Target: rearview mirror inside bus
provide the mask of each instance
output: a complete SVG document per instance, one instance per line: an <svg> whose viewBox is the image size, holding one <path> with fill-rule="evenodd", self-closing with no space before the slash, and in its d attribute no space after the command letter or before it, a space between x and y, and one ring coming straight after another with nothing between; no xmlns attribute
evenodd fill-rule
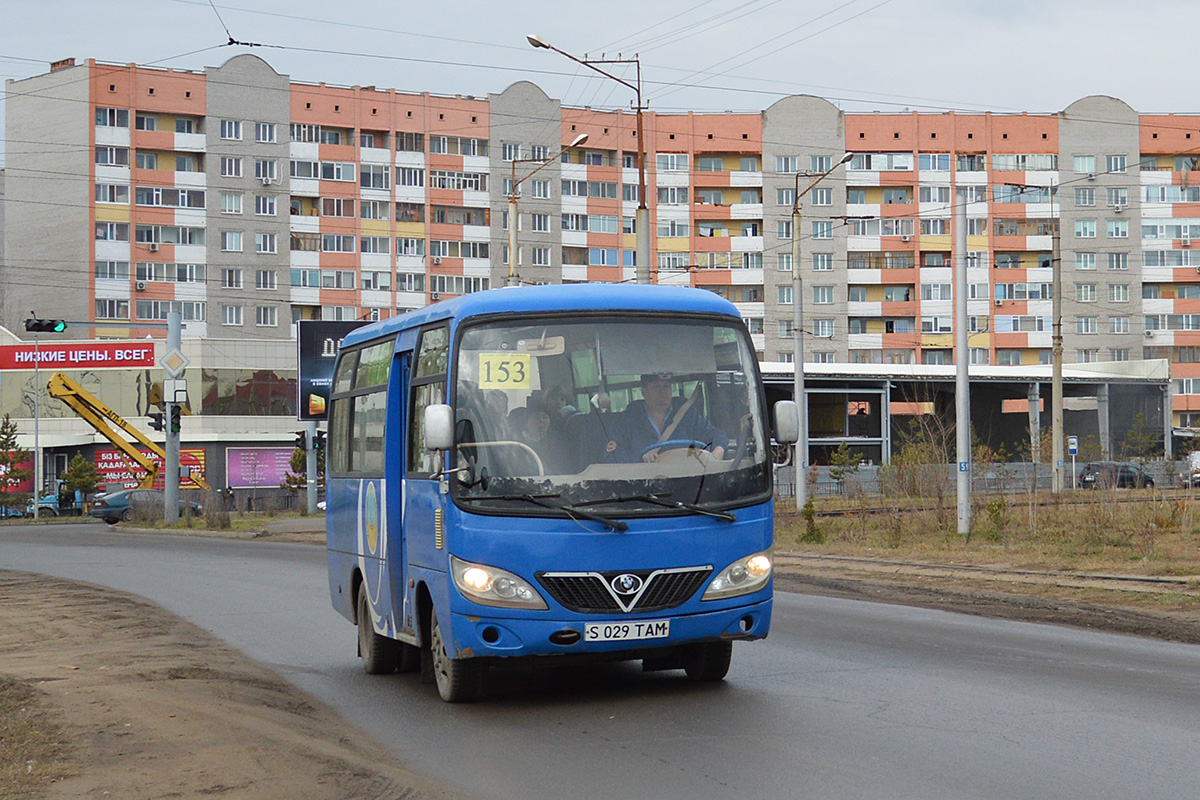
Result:
<svg viewBox="0 0 1200 800"><path fill-rule="evenodd" d="M782 444L792 444L799 440L799 415L797 403L790 400L782 400L776 402L773 409L775 420L775 440Z"/></svg>
<svg viewBox="0 0 1200 800"><path fill-rule="evenodd" d="M517 341L517 351L537 356L554 356L561 355L565 349L565 340L563 336L547 336L544 331L539 338L529 338Z"/></svg>
<svg viewBox="0 0 1200 800"><path fill-rule="evenodd" d="M453 445L453 412L450 406L446 404L436 404L425 407L424 414L425 444L428 450L449 450Z"/></svg>

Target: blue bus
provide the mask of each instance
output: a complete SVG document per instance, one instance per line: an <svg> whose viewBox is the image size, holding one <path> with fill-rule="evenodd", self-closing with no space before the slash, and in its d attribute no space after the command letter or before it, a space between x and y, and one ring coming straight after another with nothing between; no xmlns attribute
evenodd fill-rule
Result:
<svg viewBox="0 0 1200 800"><path fill-rule="evenodd" d="M765 638L771 619L773 522L771 452L762 385L750 336L732 304L708 291L657 286L586 284L495 289L463 296L358 329L343 339L331 386L327 462L328 575L333 606L358 627L358 653L368 674L419 671L447 702L470 701L481 695L485 672L518 658L540 657L547 662L641 659L645 669L682 669L695 681L723 680L729 668L733 641ZM777 440L795 440L795 405L787 400L776 406Z"/></svg>

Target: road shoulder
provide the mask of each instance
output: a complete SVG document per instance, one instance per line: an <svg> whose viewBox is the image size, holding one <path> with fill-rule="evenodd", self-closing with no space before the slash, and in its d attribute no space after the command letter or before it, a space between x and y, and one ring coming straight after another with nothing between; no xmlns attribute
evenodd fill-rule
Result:
<svg viewBox="0 0 1200 800"><path fill-rule="evenodd" d="M108 797L137 798L223 796L275 800L403 797L410 800L454 797L447 789L400 767L382 747L344 722L336 714L202 630L133 595L45 576L0 571L0 674L34 688L37 703L52 713L66 739L59 763L26 765L31 776L46 775L35 796L49 798Z"/></svg>

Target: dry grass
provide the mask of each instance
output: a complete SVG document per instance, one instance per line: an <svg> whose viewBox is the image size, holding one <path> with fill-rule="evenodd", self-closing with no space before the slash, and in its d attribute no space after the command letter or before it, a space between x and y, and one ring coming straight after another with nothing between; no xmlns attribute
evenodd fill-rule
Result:
<svg viewBox="0 0 1200 800"><path fill-rule="evenodd" d="M65 777L68 773L64 758L66 749L64 732L38 690L27 683L0 676L0 797L17 800L39 796L50 782Z"/></svg>
<svg viewBox="0 0 1200 800"><path fill-rule="evenodd" d="M806 527L800 516L780 504L777 519L777 543L785 549L798 549L810 554L872 557L946 564L1144 576L1195 576L1200 584L1200 499L1169 491L1115 490L1096 492L1070 492L1060 496L988 496L975 500L970 534L958 535L955 499L951 494L940 506L931 498L884 498L878 497L817 499L815 524L825 533L824 544L800 544Z"/></svg>

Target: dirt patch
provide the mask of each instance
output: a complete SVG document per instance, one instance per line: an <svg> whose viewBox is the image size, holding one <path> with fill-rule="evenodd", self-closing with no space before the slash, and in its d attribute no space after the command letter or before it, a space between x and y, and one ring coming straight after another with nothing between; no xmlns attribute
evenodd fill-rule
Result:
<svg viewBox="0 0 1200 800"><path fill-rule="evenodd" d="M400 767L379 745L279 678L197 628L136 597L91 586L22 573L0 572L0 731L4 731L0 777L0 798L195 798L215 796L259 800L378 798L417 800L453 797L447 789Z"/></svg>

